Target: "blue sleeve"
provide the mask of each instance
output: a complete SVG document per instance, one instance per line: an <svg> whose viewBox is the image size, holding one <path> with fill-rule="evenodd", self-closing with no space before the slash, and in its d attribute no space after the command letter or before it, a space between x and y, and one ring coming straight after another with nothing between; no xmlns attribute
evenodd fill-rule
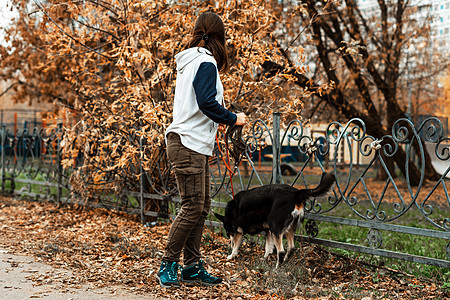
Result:
<svg viewBox="0 0 450 300"><path fill-rule="evenodd" d="M216 86L217 74L216 66L210 62L202 62L200 65L193 82L193 86L195 91L197 103L200 109L204 114L215 122L221 124L233 125L236 123L237 117L234 113L230 112L217 102L215 98L217 94Z"/></svg>

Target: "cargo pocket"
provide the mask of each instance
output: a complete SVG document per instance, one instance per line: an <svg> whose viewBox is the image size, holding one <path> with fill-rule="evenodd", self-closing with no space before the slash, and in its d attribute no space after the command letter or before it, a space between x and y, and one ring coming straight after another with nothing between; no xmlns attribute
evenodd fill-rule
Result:
<svg viewBox="0 0 450 300"><path fill-rule="evenodd" d="M179 135L175 134L168 134L167 155L174 169L180 195L183 201L190 202L195 199L204 199L204 186L205 166L207 157L192 150L182 145Z"/></svg>
<svg viewBox="0 0 450 300"><path fill-rule="evenodd" d="M204 184L203 181L204 179L203 168L193 167L187 167L185 168L176 168L175 171L177 179L177 183L182 201L196 202L195 199L202 199L203 197Z"/></svg>
<svg viewBox="0 0 450 300"><path fill-rule="evenodd" d="M174 167L177 178L180 195L183 199L191 199L195 198L204 199L204 181L205 163L206 157L203 155L189 149L185 148L177 154L180 156L175 161Z"/></svg>

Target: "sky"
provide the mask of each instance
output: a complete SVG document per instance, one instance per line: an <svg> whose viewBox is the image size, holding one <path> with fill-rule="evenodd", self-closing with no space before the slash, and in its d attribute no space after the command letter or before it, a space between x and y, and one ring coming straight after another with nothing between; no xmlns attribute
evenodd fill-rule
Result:
<svg viewBox="0 0 450 300"><path fill-rule="evenodd" d="M10 22L12 17L14 17L14 12L11 12L10 9L11 7L10 0L0 0L0 27L4 27L8 26ZM1 30L0 31L0 43L4 42L3 41L3 34Z"/></svg>

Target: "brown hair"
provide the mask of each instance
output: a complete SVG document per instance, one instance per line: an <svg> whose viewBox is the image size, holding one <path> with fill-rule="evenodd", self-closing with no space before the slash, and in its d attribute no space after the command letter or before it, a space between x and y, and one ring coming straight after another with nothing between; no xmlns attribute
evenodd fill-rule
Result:
<svg viewBox="0 0 450 300"><path fill-rule="evenodd" d="M194 26L193 36L186 48L199 47L205 48L211 52L216 61L219 70L223 71L228 69L228 64L226 43L225 28L222 19L216 14L212 12L203 12L197 19Z"/></svg>

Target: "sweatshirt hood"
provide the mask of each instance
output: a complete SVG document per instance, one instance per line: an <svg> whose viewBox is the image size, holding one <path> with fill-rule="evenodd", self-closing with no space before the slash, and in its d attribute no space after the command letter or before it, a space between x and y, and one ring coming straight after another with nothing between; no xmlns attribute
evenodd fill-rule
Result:
<svg viewBox="0 0 450 300"><path fill-rule="evenodd" d="M200 47L193 47L195 48L190 48L183 51L175 55L175 57L177 65L177 71L181 73L182 73L184 69L188 64L192 62L198 57L205 54L211 55L210 51L204 48Z"/></svg>

